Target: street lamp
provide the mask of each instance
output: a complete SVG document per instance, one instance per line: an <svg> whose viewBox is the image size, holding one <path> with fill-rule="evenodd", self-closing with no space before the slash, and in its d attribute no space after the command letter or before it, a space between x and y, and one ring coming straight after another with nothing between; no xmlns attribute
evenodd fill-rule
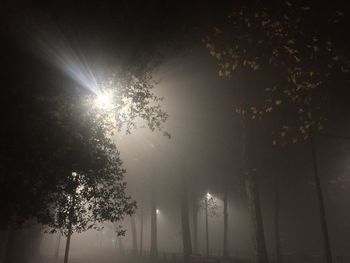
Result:
<svg viewBox="0 0 350 263"><path fill-rule="evenodd" d="M99 108L99 109L108 110L112 109L113 105L113 97L111 92L104 91L104 92L99 93L96 98L94 102L95 106Z"/></svg>
<svg viewBox="0 0 350 263"><path fill-rule="evenodd" d="M209 242L208 225L208 202L210 198L212 198L211 194L209 192L206 194L205 201L205 213L206 219L205 217L206 227L206 255L209 256Z"/></svg>
<svg viewBox="0 0 350 263"><path fill-rule="evenodd" d="M160 213L159 209L156 209L156 214L159 215Z"/></svg>

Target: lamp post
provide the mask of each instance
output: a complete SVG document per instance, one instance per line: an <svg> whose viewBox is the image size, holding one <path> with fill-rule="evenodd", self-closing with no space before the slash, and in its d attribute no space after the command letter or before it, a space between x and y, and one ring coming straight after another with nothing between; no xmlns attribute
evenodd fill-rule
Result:
<svg viewBox="0 0 350 263"><path fill-rule="evenodd" d="M151 193L151 236L150 253L151 261L156 262L158 257L157 240L157 210L159 214L159 210L156 207L156 191L155 186L156 180L155 175L152 176Z"/></svg>
<svg viewBox="0 0 350 263"><path fill-rule="evenodd" d="M205 199L205 215L206 231L206 256L209 256L209 240L208 223L208 201L211 197L210 193L207 193Z"/></svg>

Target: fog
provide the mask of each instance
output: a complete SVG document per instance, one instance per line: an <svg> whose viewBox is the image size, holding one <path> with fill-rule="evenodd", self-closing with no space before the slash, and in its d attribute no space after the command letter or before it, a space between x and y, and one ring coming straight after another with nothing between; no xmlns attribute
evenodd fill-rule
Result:
<svg viewBox="0 0 350 263"><path fill-rule="evenodd" d="M93 262L180 262L188 263L211 262L304 263L309 262L344 263L350 260L350 214L347 201L350 197L349 89L349 41L347 36L348 8L340 3L324 5L315 1L274 3L256 1L218 4L214 6L196 1L187 4L156 1L141 4L136 1L108 4L40 4L12 3L4 3L2 27L4 60L2 67L4 94L2 101L3 131L1 135L0 226L0 263Z"/></svg>

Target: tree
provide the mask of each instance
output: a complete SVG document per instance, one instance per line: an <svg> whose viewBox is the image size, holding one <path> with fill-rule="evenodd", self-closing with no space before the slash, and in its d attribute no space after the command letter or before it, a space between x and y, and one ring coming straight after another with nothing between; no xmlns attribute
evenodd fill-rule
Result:
<svg viewBox="0 0 350 263"><path fill-rule="evenodd" d="M135 208L135 203L125 193L126 185L123 181L124 171L121 166L121 161L117 150L109 135L113 126L106 120L108 113L97 113L94 107L87 108L92 105L70 104L69 98L58 98L55 102L49 101L57 106L51 111L47 112L44 120L50 124L52 128L45 131L41 128L43 123L38 123L38 130L34 128L33 133L37 140L43 139L39 149L32 150L33 146L29 144L26 150L40 158L41 162L31 167L26 166L22 171L22 181L31 180L32 171L36 171L34 185L28 184L27 192L34 190L37 186L37 191L34 196L27 193L26 198L35 197L35 203L31 204L35 209L29 215L35 217L39 223L49 227L52 233L58 230L67 237L67 242L65 259L67 263L71 235L76 232L82 232L92 228L98 229L100 223L107 221L120 221L126 215L131 215ZM23 215L21 209L14 214L19 223L27 219L27 214ZM50 158L43 158L46 156L53 156Z"/></svg>
<svg viewBox="0 0 350 263"><path fill-rule="evenodd" d="M73 88L71 82L63 78L63 84L57 89L56 83L62 83L62 76L53 75L48 89L48 83L36 85L31 84L30 89L20 81L21 72L16 69L17 79L11 83L4 95L4 124L6 128L2 130L2 143L4 151L1 152L1 205L3 209L1 216L2 225L18 227L28 220L34 218L45 225L49 224L55 229L60 229L67 222L58 222L56 216L66 212L64 204L74 207L79 206L79 209L71 208L78 213L87 211L79 201L86 201L94 194L101 195L97 198L106 198L116 190L123 192L126 186L122 184L123 170L120 166L119 154L111 139L113 132L124 130L129 133L136 127L136 123L144 124L152 130L161 129L162 123L167 119L167 115L162 109L160 103L162 99L156 96L153 91L155 82L152 78L154 67L148 63L139 63L137 67L121 67L108 73L95 83L98 91L113 93L113 104L114 116L111 111L101 113L94 105L86 105L94 100L95 94L87 94L78 81L79 89ZM114 189L106 189L105 195L96 191L90 192L84 187L90 184L111 183L113 175L118 181ZM31 69L25 68L29 73L22 74L27 83L31 83L34 75ZM88 220L81 218L73 220L80 220L82 232L85 228ZM76 183L71 177L73 172L78 175ZM82 194L84 198L74 191L74 187ZM116 83L116 72L120 73ZM50 71L46 68L41 69L45 72ZM118 168L112 174L111 169ZM92 179L99 176L100 180ZM62 211L56 209L58 205ZM79 63L75 66L84 66ZM106 172L111 173L107 177ZM119 212L123 210L121 206Z"/></svg>
<svg viewBox="0 0 350 263"><path fill-rule="evenodd" d="M255 159L251 152L252 146L247 145L249 138L249 144L254 138L254 120L269 120L273 137L271 140L274 145L284 145L288 142L295 143L301 140L306 140L311 137L313 133L323 128L326 118L324 111L328 88L343 79L343 75L349 72L349 61L343 50L339 50L331 38L332 26L340 20L343 15L341 11L334 12L334 16L326 19L317 17L317 12L311 13L312 8L308 6L299 6L286 1L285 7L277 11L262 7L259 3L250 9L246 7L233 11L221 28L214 28L214 33L205 39L206 46L210 53L216 60L219 70L219 75L226 78L241 76L246 83L249 78L249 86L239 89L241 101L236 104L236 112L241 115L242 132L243 136L242 140L243 146L242 150L243 162L245 169L247 192L256 228L254 236L256 251L256 261L261 262L267 262L267 257L256 180L251 170L256 168L256 164L247 162ZM332 262L326 226L323 222L324 243L327 262ZM321 220L325 222L321 189L318 183L317 191L320 204ZM274 117L270 119L265 115L270 115ZM315 178L319 181L317 174Z"/></svg>

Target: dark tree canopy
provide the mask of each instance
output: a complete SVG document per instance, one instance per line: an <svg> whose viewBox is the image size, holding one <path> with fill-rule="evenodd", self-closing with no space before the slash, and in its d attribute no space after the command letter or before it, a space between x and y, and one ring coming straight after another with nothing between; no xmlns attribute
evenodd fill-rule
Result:
<svg viewBox="0 0 350 263"><path fill-rule="evenodd" d="M274 137L273 144L289 142L295 143L299 140L307 139L311 133L322 129L327 116L325 115L329 93L336 93L334 85L344 86L350 70L350 64L349 59L336 37L330 33L339 23L343 23L343 12L335 10L325 21L323 16L316 16L311 7L300 3L291 3L286 0L284 8L280 8L278 13L262 4L234 10L222 25L214 28L213 33L205 39L206 48L215 59L219 68L218 74L222 77L242 76L248 84L239 91L241 101L236 107L236 112L252 119L260 119L264 116L276 113L273 122ZM256 81L249 82L252 79Z"/></svg>
<svg viewBox="0 0 350 263"><path fill-rule="evenodd" d="M126 184L123 180L124 171L116 147L110 137L114 127L107 119L107 112L99 112L91 105L91 101L72 96L71 97L41 98L27 98L26 102L16 109L16 115L5 129L7 133L5 149L8 149L5 159L2 159L1 198L3 212L1 220L5 223L21 224L27 220L33 218L39 222L54 229L58 229L66 233L69 221L73 226L73 231L78 232L97 226L96 224L106 221L120 221L124 215L129 215L133 213L136 204L125 193Z"/></svg>

